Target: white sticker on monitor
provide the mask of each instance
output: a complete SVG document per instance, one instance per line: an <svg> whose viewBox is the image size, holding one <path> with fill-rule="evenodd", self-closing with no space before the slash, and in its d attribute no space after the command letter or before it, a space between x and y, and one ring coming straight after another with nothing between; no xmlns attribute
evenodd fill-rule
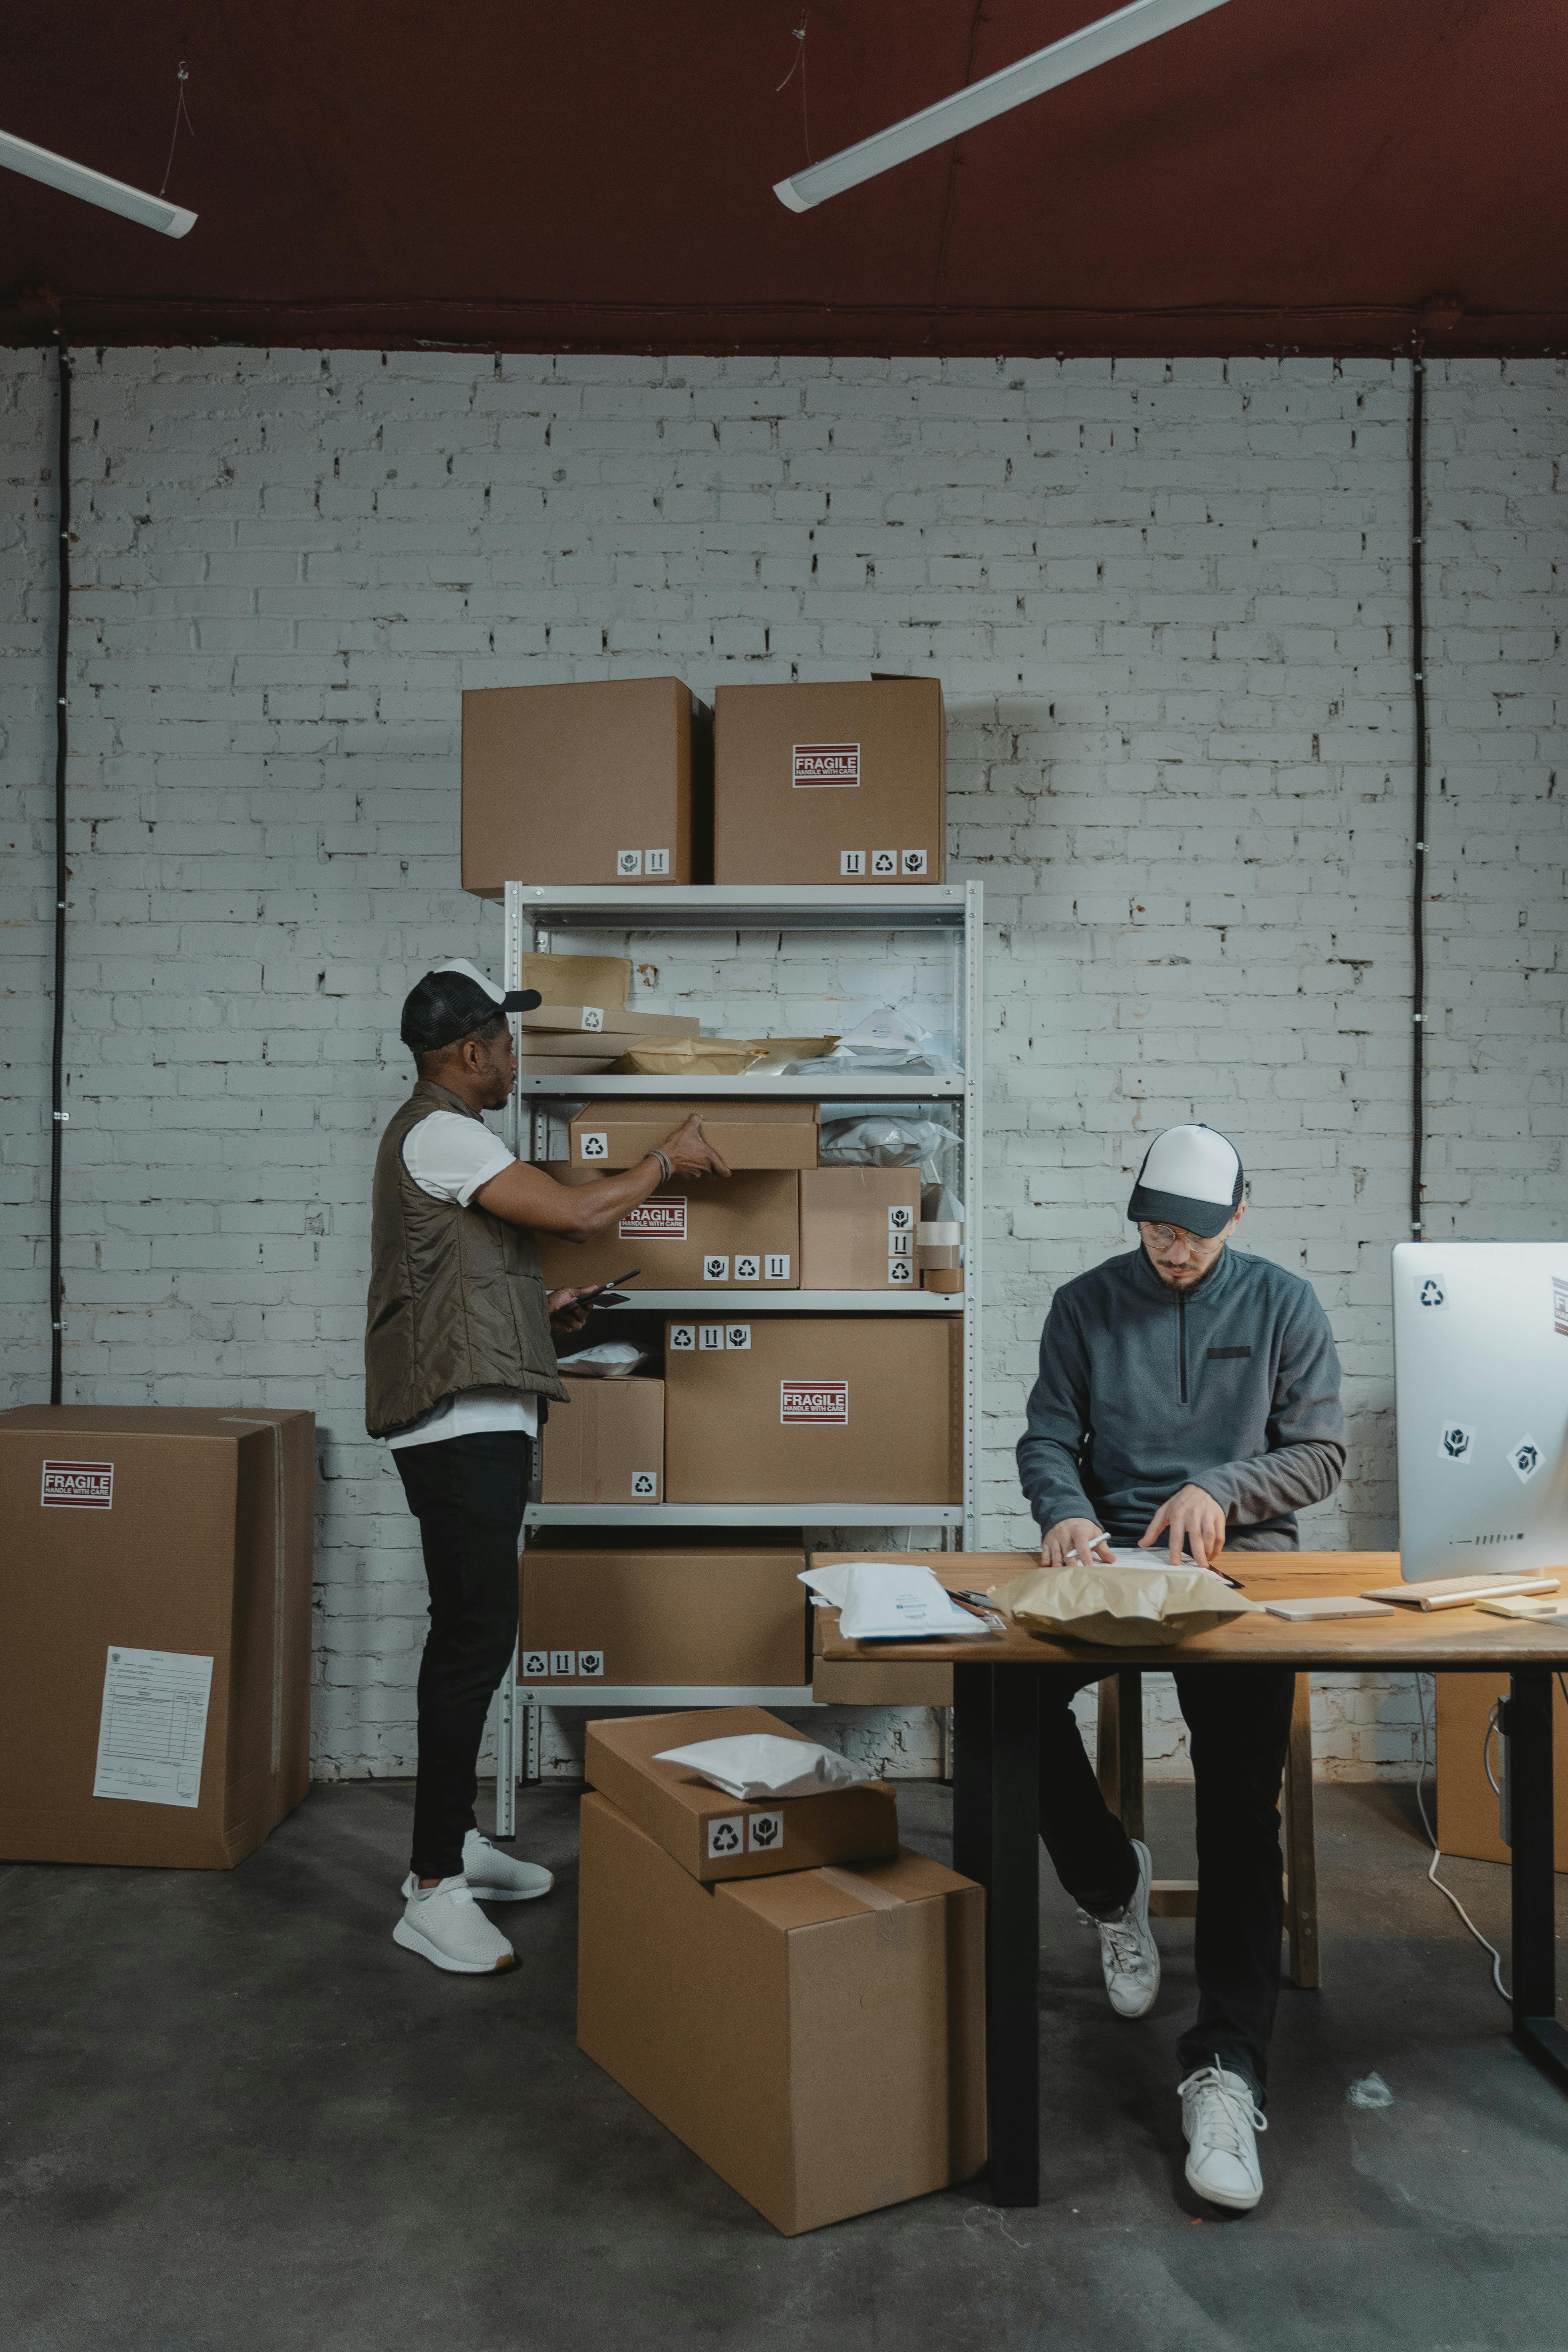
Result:
<svg viewBox="0 0 1568 2352"><path fill-rule="evenodd" d="M784 1841L784 1818L781 1811L762 1812L747 1816L748 1849L753 1852L770 1852L781 1850Z"/></svg>
<svg viewBox="0 0 1568 2352"><path fill-rule="evenodd" d="M1568 1337L1568 1276L1554 1276L1552 1279L1555 1331L1561 1336Z"/></svg>
<svg viewBox="0 0 1568 2352"><path fill-rule="evenodd" d="M707 1827L707 1855L709 1859L723 1858L742 1853L743 1849L744 1816L710 1819Z"/></svg>
<svg viewBox="0 0 1568 2352"><path fill-rule="evenodd" d="M1542 1448L1532 1436L1527 1433L1510 1449L1506 1459L1521 1485L1528 1484L1537 1474L1542 1465L1543 1456Z"/></svg>
<svg viewBox="0 0 1568 2352"><path fill-rule="evenodd" d="M616 871L621 877L640 877L643 867L643 853L639 850L622 849L616 853Z"/></svg>
<svg viewBox="0 0 1568 2352"><path fill-rule="evenodd" d="M1476 1433L1474 1427L1452 1422L1443 1423L1438 1450L1441 1460L1467 1465L1472 1458Z"/></svg>
<svg viewBox="0 0 1568 2352"><path fill-rule="evenodd" d="M198 1807L213 1667L213 1657L110 1645L107 1654L93 1792L95 1797L192 1809Z"/></svg>
<svg viewBox="0 0 1568 2352"><path fill-rule="evenodd" d="M1424 1274L1417 1274L1413 1281L1416 1307L1425 1311L1447 1310L1449 1303L1447 1276L1438 1268Z"/></svg>

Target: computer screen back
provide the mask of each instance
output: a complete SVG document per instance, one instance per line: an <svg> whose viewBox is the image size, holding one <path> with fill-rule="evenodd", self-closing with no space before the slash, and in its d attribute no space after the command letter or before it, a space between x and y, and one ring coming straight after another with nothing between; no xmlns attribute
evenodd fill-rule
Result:
<svg viewBox="0 0 1568 2352"><path fill-rule="evenodd" d="M1568 1566L1568 1241L1561 1244L1436 1243L1399 1244L1393 1252L1400 1545L1405 1580Z"/></svg>

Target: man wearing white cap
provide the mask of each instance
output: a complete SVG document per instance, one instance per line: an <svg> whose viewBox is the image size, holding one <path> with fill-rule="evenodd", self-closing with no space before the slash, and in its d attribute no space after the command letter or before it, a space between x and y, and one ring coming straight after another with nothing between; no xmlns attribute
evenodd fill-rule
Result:
<svg viewBox="0 0 1568 2352"><path fill-rule="evenodd" d="M1116 1544L1207 1564L1220 1549L1295 1549L1297 1510L1331 1494L1346 1459L1338 1359L1325 1314L1306 1279L1227 1246L1245 1212L1243 1168L1233 1143L1204 1124L1167 1129L1147 1149L1128 1207L1141 1246L1060 1286L1051 1302L1018 1458L1021 1480L1041 1530L1042 1565L1114 1560ZM1174 1667L1195 1780L1200 1882L1194 1960L1200 1995L1196 2021L1178 2041L1188 2184L1211 2203L1248 2210L1263 2193L1255 2135L1262 2129L1268 2041L1277 2002L1283 1901L1278 1807L1295 1687L1290 1669ZM1041 1832L1062 1884L1100 1927L1103 1974L1114 2011L1131 2019L1147 2014L1159 1993L1160 1958L1147 1922L1152 1856L1105 1807L1070 1709L1073 1694L1101 1673L1042 1670Z"/></svg>
<svg viewBox="0 0 1568 2352"><path fill-rule="evenodd" d="M415 1057L418 1082L384 1129L375 1164L365 1354L367 1432L387 1442L421 1532L431 1616L418 1681L418 1755L411 1862L394 1940L449 1973L494 1973L514 1966L514 1948L477 1906L523 1901L550 1892L551 1873L497 1848L475 1825L476 1763L489 1702L510 1664L518 1627L517 1549L542 1402L565 1400L552 1339L582 1327L589 1290L544 1291L534 1232L584 1241L604 1231L677 1172L688 1179L730 1173L692 1118L634 1168L571 1189L520 1160L484 1126L481 1112L504 1107L517 1079L508 1013L539 1004L535 992L505 992L460 958L427 971L404 1002L400 1035Z"/></svg>

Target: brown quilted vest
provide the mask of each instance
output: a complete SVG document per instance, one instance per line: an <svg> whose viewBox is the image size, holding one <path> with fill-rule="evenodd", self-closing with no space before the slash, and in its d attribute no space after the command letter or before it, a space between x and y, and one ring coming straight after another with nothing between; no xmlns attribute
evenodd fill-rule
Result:
<svg viewBox="0 0 1568 2352"><path fill-rule="evenodd" d="M558 1376L536 1244L532 1234L477 1208L434 1200L415 1183L403 1162L403 1140L414 1126L437 1110L479 1118L459 1097L430 1080L420 1080L385 1129L377 1155L373 1189L372 1259L365 1344L367 1433L374 1438L393 1435L413 1424L447 1397L478 1388L499 1388L561 1402L568 1396Z"/></svg>

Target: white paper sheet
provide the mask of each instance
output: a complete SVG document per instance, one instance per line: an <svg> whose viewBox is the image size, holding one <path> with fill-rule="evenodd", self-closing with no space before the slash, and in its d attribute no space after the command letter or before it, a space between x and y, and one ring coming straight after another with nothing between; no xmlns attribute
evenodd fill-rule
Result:
<svg viewBox="0 0 1568 2352"><path fill-rule="evenodd" d="M108 1651L93 1794L100 1797L193 1808L198 1805L213 1664L212 1657L112 1646Z"/></svg>

